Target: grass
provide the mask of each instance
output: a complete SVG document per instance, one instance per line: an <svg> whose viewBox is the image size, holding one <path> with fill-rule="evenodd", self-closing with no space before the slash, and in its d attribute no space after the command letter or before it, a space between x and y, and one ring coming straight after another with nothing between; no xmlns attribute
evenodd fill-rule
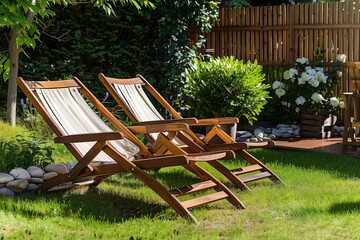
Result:
<svg viewBox="0 0 360 240"><path fill-rule="evenodd" d="M248 208L241 210L233 209L226 201L215 203L210 206L192 210L200 222L198 225L186 219L182 219L155 194L129 174L122 174L113 176L100 186L98 191L90 191L83 195L77 190L39 195L30 193L21 195L15 198L0 198L0 238L7 239L175 239L358 239L360 210L359 177L360 161L356 158L313 152L285 151L273 149L274 150L255 150L250 152L261 159L283 179L286 185L275 185L266 181L252 185L252 192L241 192L237 190L221 176L205 165L211 171L231 187ZM151 173L170 186L177 181L174 175L179 179L189 174L180 168L173 168ZM235 166L240 160L226 162L228 166Z"/></svg>
<svg viewBox="0 0 360 240"><path fill-rule="evenodd" d="M276 149L260 149L250 151L278 174L286 185L276 185L266 181L251 184L252 192L240 192L221 175L205 164L201 164L228 185L244 203L248 207L243 210L235 209L225 201L192 210L200 224L195 224L190 220L181 218L155 194L147 187L129 174L121 174L110 177L96 189L91 189L86 192L75 190L42 194L28 193L12 198L0 197L0 239L173 239L317 239L359 239L360 226L358 222L360 215L360 160L356 158L325 153L293 151ZM193 177L181 168L175 167L150 173L169 187L180 181L184 184ZM57 161L67 162L72 158L61 146L55 150ZM240 159L224 162L230 168L244 165ZM9 136L11 132L3 128L0 133ZM24 130L14 130L13 136Z"/></svg>

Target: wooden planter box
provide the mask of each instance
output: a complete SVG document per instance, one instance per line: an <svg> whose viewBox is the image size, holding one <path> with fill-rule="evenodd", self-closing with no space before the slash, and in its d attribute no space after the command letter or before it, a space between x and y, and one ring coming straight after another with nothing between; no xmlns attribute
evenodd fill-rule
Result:
<svg viewBox="0 0 360 240"><path fill-rule="evenodd" d="M312 137L322 139L331 137L332 130L337 120L337 117L331 114L326 110L320 110L318 114L315 114L315 111L307 110L300 114L300 135L304 137Z"/></svg>

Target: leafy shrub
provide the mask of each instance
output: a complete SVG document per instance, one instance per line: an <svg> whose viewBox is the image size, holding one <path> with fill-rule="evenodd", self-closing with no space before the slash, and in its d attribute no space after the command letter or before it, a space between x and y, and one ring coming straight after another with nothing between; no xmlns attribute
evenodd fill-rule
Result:
<svg viewBox="0 0 360 240"><path fill-rule="evenodd" d="M28 138L21 135L16 136L15 140L11 140L7 141L0 139L0 171L8 171L16 167L21 167L26 168L33 165L35 166L44 167L48 164L53 162L52 155L53 148L44 141L35 141L39 138L35 134L31 134Z"/></svg>
<svg viewBox="0 0 360 240"><path fill-rule="evenodd" d="M186 72L186 84L184 94L185 100L194 111L197 117L224 117L228 116L245 117L251 125L252 121L257 119L256 117L266 103L266 98L268 98L268 91L266 91L270 86L263 83L265 77L262 71L262 66L258 65L256 61L253 63L249 62L245 63L232 57L228 57L216 58L210 57L207 61L200 59L195 59L193 69Z"/></svg>
<svg viewBox="0 0 360 240"><path fill-rule="evenodd" d="M21 122L28 130L33 131L40 133L41 136L46 139L52 139L53 137L53 132L51 129L41 116L33 106L31 102L30 103L26 97L25 101L24 99L20 99L20 106L22 110L20 117Z"/></svg>

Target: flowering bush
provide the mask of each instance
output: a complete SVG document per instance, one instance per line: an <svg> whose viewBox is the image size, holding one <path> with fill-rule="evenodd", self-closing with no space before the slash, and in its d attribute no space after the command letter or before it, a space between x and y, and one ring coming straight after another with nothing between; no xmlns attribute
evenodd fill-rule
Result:
<svg viewBox="0 0 360 240"><path fill-rule="evenodd" d="M344 103L334 94L334 87L338 82L342 74L339 68L340 62L345 62L346 56L342 54L338 54L337 61L327 64L328 70L326 71L324 67L320 67L319 61L310 62L308 58L300 58L296 59L294 67L285 71L283 75L283 81L275 81L272 86L275 93L280 100L282 105L296 115L302 110L307 109L312 109L316 111L321 109L325 109L334 114L338 113L340 107L344 107Z"/></svg>

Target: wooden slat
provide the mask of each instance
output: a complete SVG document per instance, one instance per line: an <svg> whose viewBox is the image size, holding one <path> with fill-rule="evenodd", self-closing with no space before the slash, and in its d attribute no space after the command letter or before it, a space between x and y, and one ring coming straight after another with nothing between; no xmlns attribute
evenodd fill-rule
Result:
<svg viewBox="0 0 360 240"><path fill-rule="evenodd" d="M87 180L87 181L72 183L73 182L66 183L56 186L53 187L48 190L49 191L55 191L67 189L72 188L78 188L88 186L94 184L95 181L93 180Z"/></svg>
<svg viewBox="0 0 360 240"><path fill-rule="evenodd" d="M171 156L169 157L165 157L149 158L137 160L132 161L134 164L142 169L154 169L163 167L176 166L180 166L189 164L185 156Z"/></svg>
<svg viewBox="0 0 360 240"><path fill-rule="evenodd" d="M263 167L257 164L253 164L255 165L251 165L247 166L237 169L232 170L231 172L236 175L244 174L247 173L257 171L263 169Z"/></svg>
<svg viewBox="0 0 360 240"><path fill-rule="evenodd" d="M170 190L169 192L175 196L178 197L183 195L195 193L201 191L207 190L213 188L217 186L213 181L209 180L210 181L206 181L188 186L180 188Z"/></svg>
<svg viewBox="0 0 360 240"><path fill-rule="evenodd" d="M139 78L133 78L123 79L107 77L107 81L112 84L130 85L137 84L145 85L145 83Z"/></svg>
<svg viewBox="0 0 360 240"><path fill-rule="evenodd" d="M28 85L29 87L33 89L52 88L60 88L75 87L79 87L77 83L73 80L62 80L60 81L25 81Z"/></svg>
<svg viewBox="0 0 360 240"><path fill-rule="evenodd" d="M245 183L261 179L266 178L271 176L272 175L268 172L263 172L261 173L252 175L241 178L240 179Z"/></svg>
<svg viewBox="0 0 360 240"><path fill-rule="evenodd" d="M213 202L223 199L227 198L228 196L225 192L221 191L219 192L218 192L200 197L182 202L182 204L185 208L189 209L207 204Z"/></svg>

